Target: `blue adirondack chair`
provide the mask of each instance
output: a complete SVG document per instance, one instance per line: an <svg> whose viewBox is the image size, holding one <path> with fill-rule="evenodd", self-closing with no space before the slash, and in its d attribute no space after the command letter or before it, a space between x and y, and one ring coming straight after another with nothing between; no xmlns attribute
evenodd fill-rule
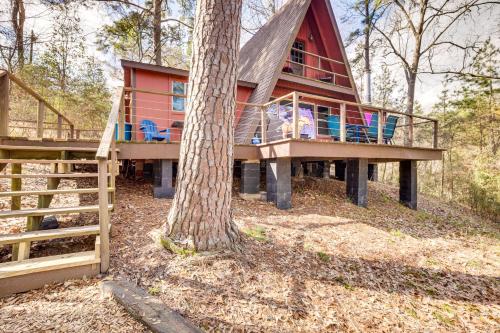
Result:
<svg viewBox="0 0 500 333"><path fill-rule="evenodd" d="M386 121L383 132L383 137L384 141L386 144L391 143L393 142L393 138L399 117L393 115L389 115L386 120Z"/></svg>
<svg viewBox="0 0 500 333"><path fill-rule="evenodd" d="M150 120L145 119L140 122L142 123L141 124L140 129L143 131L144 135L144 140L148 142L155 141L161 141L165 140L170 143L170 129L161 130L159 131L156 124L154 122ZM161 133L166 133L164 134L159 134Z"/></svg>

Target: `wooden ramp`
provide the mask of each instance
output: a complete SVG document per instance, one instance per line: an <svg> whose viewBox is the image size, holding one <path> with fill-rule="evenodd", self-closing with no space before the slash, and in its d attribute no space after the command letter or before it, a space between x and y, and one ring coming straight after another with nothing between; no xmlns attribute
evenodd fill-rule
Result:
<svg viewBox="0 0 500 333"><path fill-rule="evenodd" d="M85 213L96 213L101 215L102 207L108 214L113 208L116 159L112 162L107 160L100 164L95 158L96 147L46 147L42 145L0 145L1 154L0 163L4 170L0 178L9 179L11 186L10 190L0 193L0 197L10 197L11 205L9 210L0 211L0 221L12 218L26 218L26 232L0 235L0 247L12 247L12 261L0 263L0 297L41 287L49 283L60 282L70 279L92 276L106 271L109 260L109 244L103 247L102 238L108 239L109 229L108 219L103 223L100 215L100 224L49 230L38 230L44 216L64 216ZM42 241L91 236L96 238L93 250L83 252L71 253L41 257L32 251L32 244ZM95 193L105 198L100 198L100 204L76 206L56 207L52 205L53 197L59 195L84 194ZM102 188L59 188L60 179L85 178L100 177L99 183ZM21 182L25 179L40 179L46 184L45 188L33 190L23 190ZM50 173L27 173L25 165L45 165L50 165ZM38 196L38 208L22 208L22 199L26 196ZM74 166L83 166L98 165L106 169L96 172L74 171ZM82 152L91 154L87 155L72 154ZM103 227L106 233L103 238Z"/></svg>

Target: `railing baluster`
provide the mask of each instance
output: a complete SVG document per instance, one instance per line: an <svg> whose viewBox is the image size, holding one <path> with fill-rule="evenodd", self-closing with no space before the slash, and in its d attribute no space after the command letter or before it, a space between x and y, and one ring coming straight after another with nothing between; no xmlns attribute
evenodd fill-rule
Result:
<svg viewBox="0 0 500 333"><path fill-rule="evenodd" d="M63 119L62 119L61 115L58 115L57 122L57 137L58 139L62 138L62 123Z"/></svg>
<svg viewBox="0 0 500 333"><path fill-rule="evenodd" d="M433 144L433 148L436 149L438 148L438 132L439 128L438 126L438 122L436 119L434 122L434 131Z"/></svg>
<svg viewBox="0 0 500 333"><path fill-rule="evenodd" d="M341 103L340 106L340 141L342 142L346 142L346 105L345 103Z"/></svg>
<svg viewBox="0 0 500 333"><path fill-rule="evenodd" d="M45 103L41 101L38 101L38 105L37 122L37 138L43 138L43 137L44 127L43 129L44 123L43 125L45 114Z"/></svg>
<svg viewBox="0 0 500 333"><path fill-rule="evenodd" d="M298 139L300 138L299 127L299 93L294 91L293 96L293 137L294 139Z"/></svg>
<svg viewBox="0 0 500 333"><path fill-rule="evenodd" d="M9 134L9 88L10 82L8 73L4 71L5 72L0 72L0 136L8 136Z"/></svg>
<svg viewBox="0 0 500 333"><path fill-rule="evenodd" d="M379 144L383 144L383 131L385 119L384 118L384 111L382 110L378 110L378 119L377 138L377 143Z"/></svg>
<svg viewBox="0 0 500 333"><path fill-rule="evenodd" d="M265 106L260 108L261 112L261 142L263 143L267 143L267 115Z"/></svg>

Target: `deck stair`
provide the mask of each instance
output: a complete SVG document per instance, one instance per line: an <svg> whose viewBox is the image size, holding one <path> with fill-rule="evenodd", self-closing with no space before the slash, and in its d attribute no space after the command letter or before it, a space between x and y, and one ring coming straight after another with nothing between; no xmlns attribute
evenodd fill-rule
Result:
<svg viewBox="0 0 500 333"><path fill-rule="evenodd" d="M101 213L99 204L75 206L51 207L54 196L93 194L105 196L106 206L102 205L108 214L113 208L115 176L117 168L116 151L113 160L105 160L100 166L106 168L98 172L74 171L76 167L87 167L80 170L86 170L90 166L98 166L100 161L95 158L97 147L45 147L41 145L0 145L0 179L8 179L11 186L9 191L0 192L0 199L10 198L10 209L0 211L0 223L10 218L27 218L25 232L0 235L0 247L12 247L12 261L0 263L0 297L13 293L40 287L47 283L97 274L101 272L102 253L101 248L101 224L63 228L51 230L37 230L43 217L51 215L62 216L85 213ZM89 236L95 237L95 246L92 251L88 251L40 257L30 249L33 242ZM59 188L61 179L94 178L105 178L99 180L102 188ZM38 206L34 208L22 208L21 199L27 196L38 196ZM38 188L34 190L23 190L22 184L26 180L34 181L38 184L46 184L46 188ZM41 173L25 166L46 165L50 166L50 172ZM90 153L86 156L77 155L73 153ZM109 223L106 223L106 229L109 233Z"/></svg>

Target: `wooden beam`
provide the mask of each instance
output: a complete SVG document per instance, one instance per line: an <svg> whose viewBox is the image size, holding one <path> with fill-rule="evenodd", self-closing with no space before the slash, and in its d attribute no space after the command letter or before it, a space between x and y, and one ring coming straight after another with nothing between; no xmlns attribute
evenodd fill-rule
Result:
<svg viewBox="0 0 500 333"><path fill-rule="evenodd" d="M92 235L98 235L100 231L98 225L92 225L88 226L71 227L59 229L47 230L35 231L4 235L0 235L0 245L7 245L19 243L24 242L29 242L56 239L85 236Z"/></svg>
<svg viewBox="0 0 500 333"><path fill-rule="evenodd" d="M0 211L0 218L22 217L31 216L59 215L72 214L78 213L99 212L99 206L95 205L90 206L66 207L59 208L31 209L13 211ZM108 205L108 210L113 209L112 205Z"/></svg>
<svg viewBox="0 0 500 333"><path fill-rule="evenodd" d="M41 222L43 221L44 215L39 216L29 216L27 219L27 230L30 231L39 230ZM39 195L38 202L37 206L39 209L48 208L53 198L53 195ZM48 178L47 181L47 190L55 190L58 188L61 178ZM51 173L57 173L59 169L59 165L54 162L51 166Z"/></svg>
<svg viewBox="0 0 500 333"><path fill-rule="evenodd" d="M38 104L37 123L37 137L39 138L43 138L44 127L45 108L45 104L41 101L40 100Z"/></svg>
<svg viewBox="0 0 500 333"><path fill-rule="evenodd" d="M342 142L346 142L346 105L347 104L343 103L341 104L340 105L340 141Z"/></svg>
<svg viewBox="0 0 500 333"><path fill-rule="evenodd" d="M109 231L108 190L107 192L108 185L107 164L107 160L100 160L98 166L99 170L98 171L99 175L98 179L99 195L99 204L98 208L99 214L100 236L101 246L100 244L101 262L101 272L104 273L109 269Z"/></svg>
<svg viewBox="0 0 500 333"><path fill-rule="evenodd" d="M53 174L18 174L4 175L0 175L0 179L13 179L36 178L93 178L98 177L98 173L57 173Z"/></svg>
<svg viewBox="0 0 500 333"><path fill-rule="evenodd" d="M46 190L30 191L0 192L0 197L9 197L14 195L21 196L29 196L48 195L52 195L75 194L87 194L98 193L98 188L79 188L75 189L62 189ZM108 191L113 193L114 189L109 186Z"/></svg>
<svg viewBox="0 0 500 333"><path fill-rule="evenodd" d="M383 144L383 131L385 120L385 118L384 111L380 110L378 112L378 119L377 138L377 143L379 144Z"/></svg>
<svg viewBox="0 0 500 333"><path fill-rule="evenodd" d="M261 117L261 141L262 143L266 143L267 141L267 115L266 108L264 107L260 107Z"/></svg>
<svg viewBox="0 0 500 333"><path fill-rule="evenodd" d="M31 242L27 241L24 241L19 243L17 259L17 261L21 261L29 259L30 248Z"/></svg>
<svg viewBox="0 0 500 333"><path fill-rule="evenodd" d="M9 136L8 125L9 127L9 84L10 84L9 80L9 76L4 72L0 77L0 137L2 136L6 137Z"/></svg>
<svg viewBox="0 0 500 333"><path fill-rule="evenodd" d="M58 139L62 138L62 120L63 120L61 115L58 115L57 126L57 137Z"/></svg>
<svg viewBox="0 0 500 333"><path fill-rule="evenodd" d="M299 127L299 121L300 117L299 108L299 96L297 92L294 92L293 95L293 138L296 139L300 138Z"/></svg>
<svg viewBox="0 0 500 333"><path fill-rule="evenodd" d="M20 191L22 187L22 179L20 179L20 178L22 171L22 164L16 163L15 163L11 165L11 175L3 175L6 177L11 176L11 191ZM11 210L20 210L21 208L21 197L19 196L12 196L11 199Z"/></svg>

